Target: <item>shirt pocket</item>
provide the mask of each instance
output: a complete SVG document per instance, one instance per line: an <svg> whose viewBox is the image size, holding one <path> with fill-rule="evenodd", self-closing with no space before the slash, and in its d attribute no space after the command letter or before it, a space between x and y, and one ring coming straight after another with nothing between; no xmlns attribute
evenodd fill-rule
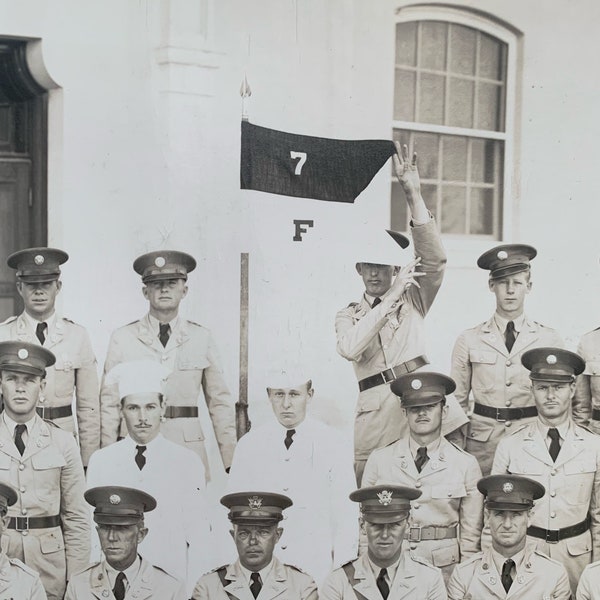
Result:
<svg viewBox="0 0 600 600"><path fill-rule="evenodd" d="M572 505L585 505L589 504L592 494L593 482L596 469L596 464L593 456L576 458L568 462L564 465L565 481L565 486L561 493L567 504Z"/></svg>
<svg viewBox="0 0 600 600"><path fill-rule="evenodd" d="M467 438L471 440L484 443L488 441L494 430L495 426L487 422L477 420L473 420L469 422Z"/></svg>
<svg viewBox="0 0 600 600"><path fill-rule="evenodd" d="M491 391L498 386L495 366L499 355L493 351L477 349L472 349L469 354L469 358L472 368L472 377L471 386L474 391Z"/></svg>
<svg viewBox="0 0 600 600"><path fill-rule="evenodd" d="M445 499L456 498L461 498L467 495L465 484L449 483L439 484L432 486L431 490L431 497L436 499L447 498Z"/></svg>
<svg viewBox="0 0 600 600"><path fill-rule="evenodd" d="M60 478L61 470L66 464L65 458L54 446L48 446L30 458L33 469L33 480L35 493L38 499L43 502L53 502L59 493L60 487Z"/></svg>
<svg viewBox="0 0 600 600"><path fill-rule="evenodd" d="M43 534L38 537L40 548L42 554L50 554L56 552L62 552L64 549L64 540L60 530L53 530L55 531L50 531Z"/></svg>
<svg viewBox="0 0 600 600"><path fill-rule="evenodd" d="M519 474L527 476L533 476L533 478L545 476L544 475L545 466L537 460L519 459L515 459L511 458L507 469L510 474Z"/></svg>
<svg viewBox="0 0 600 600"><path fill-rule="evenodd" d="M71 399L74 391L76 370L81 366L80 360L74 356L63 354L58 357L54 366L54 392L55 396Z"/></svg>

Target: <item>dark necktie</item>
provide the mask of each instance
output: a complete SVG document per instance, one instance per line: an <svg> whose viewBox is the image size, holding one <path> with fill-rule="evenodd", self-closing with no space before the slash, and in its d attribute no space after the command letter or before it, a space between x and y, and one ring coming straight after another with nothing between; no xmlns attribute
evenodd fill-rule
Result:
<svg viewBox="0 0 600 600"><path fill-rule="evenodd" d="M376 583L382 597L386 600L389 595L389 587L387 582L385 578L387 574L387 569L383 568L380 572L376 580Z"/></svg>
<svg viewBox="0 0 600 600"><path fill-rule="evenodd" d="M555 462L560 451L560 435L557 428L549 428L548 432L548 436L551 440L549 447L549 453L554 463Z"/></svg>
<svg viewBox="0 0 600 600"><path fill-rule="evenodd" d="M116 600L124 600L125 596L125 575L123 572L119 572L116 578L115 583L113 590L113 594Z"/></svg>
<svg viewBox="0 0 600 600"><path fill-rule="evenodd" d="M45 335L45 331L47 328L47 323L45 322L41 322L37 324L36 329L36 336L38 339L41 345L43 345L45 341L46 337Z"/></svg>
<svg viewBox="0 0 600 600"><path fill-rule="evenodd" d="M516 339L516 334L514 325L514 321L508 321L505 332L505 344L508 351L510 353L512 349Z"/></svg>
<svg viewBox="0 0 600 600"><path fill-rule="evenodd" d="M165 347L166 347L168 341L171 333L169 323L163 324L162 324L163 323L159 324L159 339L164 348Z"/></svg>
<svg viewBox="0 0 600 600"><path fill-rule="evenodd" d="M512 571L515 565L514 561L511 559L507 559L504 563L502 568L501 579L504 588L506 592L508 592L513 582Z"/></svg>
<svg viewBox="0 0 600 600"><path fill-rule="evenodd" d="M262 583L259 572L251 572L251 579L250 590L254 598L257 598L259 594L262 587Z"/></svg>
<svg viewBox="0 0 600 600"><path fill-rule="evenodd" d="M24 441L22 437L23 433L25 432L27 428L25 424L16 424L15 429L14 442L20 454L23 455L25 449L25 445Z"/></svg>
<svg viewBox="0 0 600 600"><path fill-rule="evenodd" d="M425 465L429 459L427 452L427 447L419 447L417 451L417 455L415 459L415 465L419 473L420 473Z"/></svg>
<svg viewBox="0 0 600 600"><path fill-rule="evenodd" d="M288 429L286 433L286 436L284 442L286 449L289 449L293 442L293 437L297 430L293 429Z"/></svg>
<svg viewBox="0 0 600 600"><path fill-rule="evenodd" d="M382 301L380 297L376 297L373 302L371 306L371 308L374 308L379 305Z"/></svg>
<svg viewBox="0 0 600 600"><path fill-rule="evenodd" d="M145 445L136 445L137 453L135 457L135 461L140 471L141 470L142 470L146 463L146 458L143 453L147 450Z"/></svg>

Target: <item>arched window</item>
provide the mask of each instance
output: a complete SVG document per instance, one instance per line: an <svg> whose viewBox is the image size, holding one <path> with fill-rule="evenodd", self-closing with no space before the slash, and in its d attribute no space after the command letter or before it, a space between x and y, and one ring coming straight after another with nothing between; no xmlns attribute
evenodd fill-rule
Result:
<svg viewBox="0 0 600 600"><path fill-rule="evenodd" d="M436 5L429 7L409 7L398 10L396 28L394 112L393 117L394 138L415 148L418 154L423 196L428 207L435 216L443 234L498 240L505 237L504 226L511 208L505 200L506 192L511 190L515 88L516 35L510 30L480 15ZM393 229L406 230L408 225L406 204L401 186L392 182L391 223Z"/></svg>

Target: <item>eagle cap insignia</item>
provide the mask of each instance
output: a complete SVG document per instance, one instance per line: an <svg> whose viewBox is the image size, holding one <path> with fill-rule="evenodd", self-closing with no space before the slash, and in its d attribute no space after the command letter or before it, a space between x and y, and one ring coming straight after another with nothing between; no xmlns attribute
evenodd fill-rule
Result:
<svg viewBox="0 0 600 600"><path fill-rule="evenodd" d="M29 354L27 350L28 349L22 348L17 352L19 359L24 360L28 358Z"/></svg>
<svg viewBox="0 0 600 600"><path fill-rule="evenodd" d="M422 381L419 379L414 379L411 383L411 387L415 390L417 390L421 389L422 385Z"/></svg>
<svg viewBox="0 0 600 600"><path fill-rule="evenodd" d="M503 492L507 494L511 493L514 489L514 486L512 482L505 482L502 487Z"/></svg>
<svg viewBox="0 0 600 600"><path fill-rule="evenodd" d="M508 258L508 253L504 250L499 250L497 254L497 258L500 260L504 260Z"/></svg>
<svg viewBox="0 0 600 600"><path fill-rule="evenodd" d="M557 358L555 355L551 354L547 356L546 361L547 363L551 365L556 364L557 360Z"/></svg>
<svg viewBox="0 0 600 600"><path fill-rule="evenodd" d="M248 502L250 509L256 510L261 508L262 506L263 499L262 498L255 495L253 496L248 498Z"/></svg>
<svg viewBox="0 0 600 600"><path fill-rule="evenodd" d="M42 255L39 254L34 257L34 263L39 266L40 265L44 264L45 260L43 255Z"/></svg>
<svg viewBox="0 0 600 600"><path fill-rule="evenodd" d="M392 492L387 490L383 490L379 493L377 493L378 499L379 499L379 503L383 505L384 506L388 506L392 501Z"/></svg>
<svg viewBox="0 0 600 600"><path fill-rule="evenodd" d="M109 502L114 505L116 505L120 504L121 500L120 496L116 494L112 494L109 498Z"/></svg>
<svg viewBox="0 0 600 600"><path fill-rule="evenodd" d="M164 257L160 256L155 259L155 265L159 268L161 268L165 266L166 262Z"/></svg>

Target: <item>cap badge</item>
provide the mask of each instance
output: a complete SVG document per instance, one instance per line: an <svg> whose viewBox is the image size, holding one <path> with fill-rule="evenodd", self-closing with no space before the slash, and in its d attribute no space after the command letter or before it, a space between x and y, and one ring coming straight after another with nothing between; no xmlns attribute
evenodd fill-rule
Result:
<svg viewBox="0 0 600 600"><path fill-rule="evenodd" d="M392 492L387 490L382 490L382 492L378 493L377 494L379 501L379 503L383 505L384 506L388 506L392 501Z"/></svg>
<svg viewBox="0 0 600 600"><path fill-rule="evenodd" d="M255 510L257 510L261 508L263 499L262 498L255 495L256 496L249 497L248 500L249 505L250 509Z"/></svg>
<svg viewBox="0 0 600 600"><path fill-rule="evenodd" d="M508 253L504 250L499 250L497 254L497 258L500 260L506 260L508 257Z"/></svg>
<svg viewBox="0 0 600 600"><path fill-rule="evenodd" d="M551 365L556 364L557 360L557 358L555 355L551 354L547 356L546 361L547 363Z"/></svg>
<svg viewBox="0 0 600 600"><path fill-rule="evenodd" d="M514 486L512 482L505 482L503 485L502 489L505 494L509 494L510 493L514 490Z"/></svg>
<svg viewBox="0 0 600 600"><path fill-rule="evenodd" d="M40 265L44 264L45 260L43 255L39 255L39 254L34 257L34 263L39 266Z"/></svg>
<svg viewBox="0 0 600 600"><path fill-rule="evenodd" d="M109 498L109 502L114 505L116 505L120 504L121 500L120 496L116 494L112 494Z"/></svg>
<svg viewBox="0 0 600 600"><path fill-rule="evenodd" d="M154 262L155 262L156 267L161 268L165 266L166 262L164 257L160 256L156 258Z"/></svg>
<svg viewBox="0 0 600 600"><path fill-rule="evenodd" d="M24 360L28 358L29 354L28 350L24 348L20 348L22 349L19 349L17 354L18 354L19 359Z"/></svg>
<svg viewBox="0 0 600 600"><path fill-rule="evenodd" d="M422 385L422 381L419 379L415 379L411 381L411 386L414 390L418 390L421 389Z"/></svg>

